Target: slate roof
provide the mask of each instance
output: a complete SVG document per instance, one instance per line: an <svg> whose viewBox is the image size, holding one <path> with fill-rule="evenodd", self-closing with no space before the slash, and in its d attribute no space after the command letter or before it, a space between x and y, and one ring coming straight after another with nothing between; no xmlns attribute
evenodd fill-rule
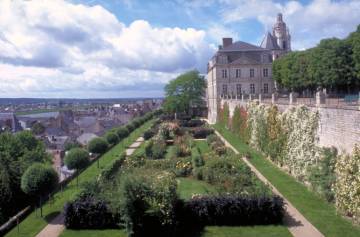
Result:
<svg viewBox="0 0 360 237"><path fill-rule="evenodd" d="M275 38L268 32L267 33L264 38L260 46L261 46L261 48L272 50L278 50L280 49L277 43Z"/></svg>
<svg viewBox="0 0 360 237"><path fill-rule="evenodd" d="M230 45L219 50L220 52L237 51L263 51L266 49L247 43L242 41L238 41Z"/></svg>
<svg viewBox="0 0 360 237"><path fill-rule="evenodd" d="M88 142L94 138L99 137L96 134L92 133L85 133L81 135L76 139L80 144L85 145L87 145Z"/></svg>
<svg viewBox="0 0 360 237"><path fill-rule="evenodd" d="M237 59L230 63L231 64L255 64L259 63L259 61L243 55L243 56Z"/></svg>
<svg viewBox="0 0 360 237"><path fill-rule="evenodd" d="M10 124L12 132L22 131L22 128L15 114L13 113L0 113L0 130L1 128L3 123L7 123L5 122L10 121Z"/></svg>

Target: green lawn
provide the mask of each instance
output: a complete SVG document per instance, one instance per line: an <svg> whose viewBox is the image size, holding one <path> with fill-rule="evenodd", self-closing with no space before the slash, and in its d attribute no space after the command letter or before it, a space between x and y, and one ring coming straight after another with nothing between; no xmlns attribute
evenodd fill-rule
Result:
<svg viewBox="0 0 360 237"><path fill-rule="evenodd" d="M207 226L201 236L202 237L290 237L292 236L288 230L283 226L248 226L238 227L216 226Z"/></svg>
<svg viewBox="0 0 360 237"><path fill-rule="evenodd" d="M44 218L36 217L34 212L32 213L20 223L20 232L18 233L16 227L5 236L11 237L23 236L25 237L34 236L42 230L56 215L62 211L65 203L69 200L73 198L78 191L76 184L76 178L64 188L63 192L59 192L54 195L54 201L46 204L43 207ZM79 183L90 180L94 178L100 173L102 168L104 167L120 154L125 151L126 147L133 143L138 137L142 135L144 131L148 129L153 124L154 120L152 120L147 122L139 128L134 131L129 137L125 139L106 153L100 158L100 169L97 168L96 161L91 165L84 171L80 174L79 179Z"/></svg>
<svg viewBox="0 0 360 237"><path fill-rule="evenodd" d="M210 151L210 147L208 145L207 141L203 140L199 140L201 141L195 141L195 144L198 148L199 146L200 153L203 154L204 154Z"/></svg>
<svg viewBox="0 0 360 237"><path fill-rule="evenodd" d="M203 181L201 181L191 178L179 178L177 179L178 183L178 193L180 197L181 198L186 200L191 198L193 194L206 194L215 193L216 191L215 187Z"/></svg>
<svg viewBox="0 0 360 237"><path fill-rule="evenodd" d="M62 237L126 237L128 236L125 230L121 229L116 229L96 230L71 230L67 229L63 231L63 233L59 236Z"/></svg>
<svg viewBox="0 0 360 237"><path fill-rule="evenodd" d="M238 150L247 151L251 153L252 157L249 161L291 202L315 227L327 237L337 237L341 236L352 237L356 237L360 236L360 226L355 226L349 221L337 214L334 205L329 203L322 199L302 184L270 162L260 154L241 141L238 137L222 127L218 125L213 126Z"/></svg>

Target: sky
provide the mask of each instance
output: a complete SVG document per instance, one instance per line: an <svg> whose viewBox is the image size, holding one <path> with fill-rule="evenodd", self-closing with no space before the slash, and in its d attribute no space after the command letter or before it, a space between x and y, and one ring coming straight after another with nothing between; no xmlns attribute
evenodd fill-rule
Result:
<svg viewBox="0 0 360 237"><path fill-rule="evenodd" d="M0 97L65 98L112 98L135 97L162 97L165 83L185 71L195 69L205 74L207 62L215 52L223 37L228 37L258 45L267 31L271 31L276 16L280 11L291 32L293 50L303 50L315 46L323 38L335 37L344 38L360 24L360 0L304 0L300 1L270 0L72 0L65 1L60 0L0 0Z"/></svg>

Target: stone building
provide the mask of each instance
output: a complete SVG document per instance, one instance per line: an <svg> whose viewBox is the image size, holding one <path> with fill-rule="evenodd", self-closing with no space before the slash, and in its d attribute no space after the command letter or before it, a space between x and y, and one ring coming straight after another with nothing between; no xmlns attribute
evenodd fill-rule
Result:
<svg viewBox="0 0 360 237"><path fill-rule="evenodd" d="M259 47L242 41L233 42L232 38L223 38L223 41L215 55L211 59L208 64L207 82L208 82L207 92L208 102L208 118L211 123L216 123L217 112L221 98L234 99L241 99L242 97L257 96L261 94L265 96L270 95L275 89L275 85L272 76L272 62L287 52L291 51L291 39L288 28L282 18L282 14L278 14L276 21L273 27L273 32L266 33Z"/></svg>

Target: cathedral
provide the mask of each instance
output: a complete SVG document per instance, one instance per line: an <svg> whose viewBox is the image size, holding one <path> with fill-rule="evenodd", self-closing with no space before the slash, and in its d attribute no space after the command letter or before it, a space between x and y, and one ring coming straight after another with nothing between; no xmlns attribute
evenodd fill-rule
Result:
<svg viewBox="0 0 360 237"><path fill-rule="evenodd" d="M256 96L260 94L265 96L270 95L275 91L275 85L272 76L272 62L291 50L291 39L290 34L285 22L283 21L282 14L278 14L272 31L265 34L260 46L253 45L242 41L233 42L233 38L223 38L223 41L215 55L211 59L208 64L207 80L208 114L209 123L215 123L216 121L218 107L221 99L240 99L243 97Z"/></svg>

